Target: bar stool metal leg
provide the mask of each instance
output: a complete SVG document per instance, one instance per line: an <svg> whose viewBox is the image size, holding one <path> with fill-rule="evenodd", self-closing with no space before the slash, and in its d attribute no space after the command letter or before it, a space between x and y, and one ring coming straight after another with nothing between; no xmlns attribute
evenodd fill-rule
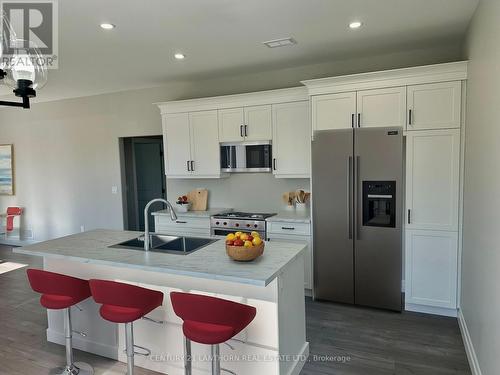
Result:
<svg viewBox="0 0 500 375"><path fill-rule="evenodd" d="M66 366L53 369L50 371L50 375L90 375L94 374L93 368L86 363L81 362L73 363L72 337L72 333L71 314L70 308L63 309L64 319L65 342L66 356Z"/></svg>
<svg viewBox="0 0 500 375"><path fill-rule="evenodd" d="M130 322L129 323L125 323L125 333L126 345L127 367L127 375L133 375L134 363L134 347L133 328L133 324L134 323Z"/></svg>
<svg viewBox="0 0 500 375"><path fill-rule="evenodd" d="M219 345L217 344L211 346L212 364L212 375L220 375L221 371L220 366L220 354Z"/></svg>
<svg viewBox="0 0 500 375"><path fill-rule="evenodd" d="M192 359L191 344L191 340L184 336L184 361L185 375L192 375Z"/></svg>

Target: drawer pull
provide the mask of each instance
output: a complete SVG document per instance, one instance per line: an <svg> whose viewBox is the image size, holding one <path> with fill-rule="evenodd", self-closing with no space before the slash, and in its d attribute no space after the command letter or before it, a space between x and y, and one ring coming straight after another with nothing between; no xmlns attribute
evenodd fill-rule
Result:
<svg viewBox="0 0 500 375"><path fill-rule="evenodd" d="M176 220L176 223L181 224L185 224L188 222L184 221Z"/></svg>
<svg viewBox="0 0 500 375"><path fill-rule="evenodd" d="M281 229L286 230L295 230L295 228L293 227L286 227L282 226Z"/></svg>

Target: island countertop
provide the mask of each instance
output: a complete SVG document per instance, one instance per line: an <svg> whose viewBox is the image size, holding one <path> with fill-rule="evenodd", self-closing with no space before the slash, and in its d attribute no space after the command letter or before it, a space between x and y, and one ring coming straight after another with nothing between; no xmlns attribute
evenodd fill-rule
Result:
<svg viewBox="0 0 500 375"><path fill-rule="evenodd" d="M172 254L120 248L110 248L110 246L138 237L142 232L97 229L91 231L80 233L14 249L15 253L63 259L86 263L107 265L117 267L140 269L146 271L183 275L201 278L221 280L259 286L266 286L277 277L285 267L299 256L305 248L303 244L280 242L267 242L263 256L251 262L246 263L233 261L226 254L224 240L218 241L187 255Z"/></svg>

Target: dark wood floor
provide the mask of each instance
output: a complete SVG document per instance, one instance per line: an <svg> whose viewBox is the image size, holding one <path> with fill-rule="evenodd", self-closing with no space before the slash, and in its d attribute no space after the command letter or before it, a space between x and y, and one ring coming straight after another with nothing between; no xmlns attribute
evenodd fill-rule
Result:
<svg viewBox="0 0 500 375"><path fill-rule="evenodd" d="M307 332L311 356L300 375L320 374L355 375L421 374L426 375L471 374L456 319L410 313L402 314L306 300ZM46 315L38 302L38 295L31 291L26 281L24 268L0 275L0 375L46 374L48 370L64 362L64 351L61 346L49 343L45 339ZM93 364L96 374L126 374L125 365L108 359L76 351L75 358ZM13 254L10 248L0 246L0 259L24 263L41 268L41 259ZM156 373L137 368L136 375L151 375Z"/></svg>

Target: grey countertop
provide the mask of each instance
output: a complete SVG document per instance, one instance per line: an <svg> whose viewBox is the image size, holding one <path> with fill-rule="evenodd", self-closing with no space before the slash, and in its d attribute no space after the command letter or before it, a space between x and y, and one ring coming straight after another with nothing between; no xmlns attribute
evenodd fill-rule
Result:
<svg viewBox="0 0 500 375"><path fill-rule="evenodd" d="M197 211L179 212L176 210L174 205L174 209L178 217L184 217L205 218L209 218L210 216L224 212L232 211L232 209L230 208L212 208L208 209L205 211ZM152 215L170 215L168 210L164 209L166 210L162 210L158 211L152 213Z"/></svg>
<svg viewBox="0 0 500 375"><path fill-rule="evenodd" d="M109 246L138 237L142 232L109 230L97 229L14 249L14 253L19 253L37 256L50 257L92 264L99 264L117 267L140 269L146 271L176 274L209 279L213 279L260 286L266 286L292 261L301 254L306 245L282 242L267 242L264 255L252 262L236 262L230 259L226 254L224 241L218 241L188 255L180 255L119 248L109 248Z"/></svg>
<svg viewBox="0 0 500 375"><path fill-rule="evenodd" d="M267 219L268 222L284 222L307 223L311 223L310 213L309 209L304 211L296 210L285 210L278 212L278 214Z"/></svg>

